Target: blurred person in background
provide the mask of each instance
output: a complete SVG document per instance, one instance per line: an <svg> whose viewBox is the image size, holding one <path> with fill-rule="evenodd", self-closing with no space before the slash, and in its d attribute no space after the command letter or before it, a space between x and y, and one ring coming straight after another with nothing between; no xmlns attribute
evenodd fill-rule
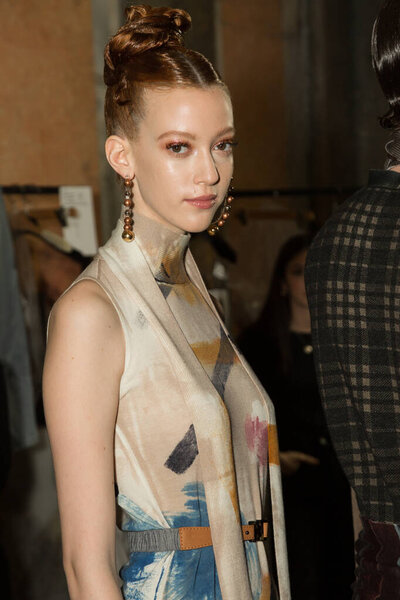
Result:
<svg viewBox="0 0 400 600"><path fill-rule="evenodd" d="M370 171L368 184L340 206L319 232L309 252L306 269L306 282L312 320L313 340L319 384L332 440L345 473L356 495L363 526L356 544L357 556L357 577L354 592L354 600L400 600L400 267L400 0L390 0L383 3L374 25L372 37L372 56L374 69L390 109L380 120L382 127L391 130L391 138L386 147L387 159L384 169Z"/></svg>
<svg viewBox="0 0 400 600"><path fill-rule="evenodd" d="M279 252L274 268L268 296L258 320L243 333L239 340L239 345L274 403L277 420L281 465L292 598L296 600L343 600L351 598L351 585L354 579L353 532L350 489L332 447L318 390L313 358L310 318L304 279L304 268L311 235L302 234L289 238Z"/></svg>

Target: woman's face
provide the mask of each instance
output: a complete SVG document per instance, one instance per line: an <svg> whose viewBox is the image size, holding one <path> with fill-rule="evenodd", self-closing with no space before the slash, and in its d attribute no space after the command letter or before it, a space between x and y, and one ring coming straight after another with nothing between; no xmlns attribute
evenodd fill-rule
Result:
<svg viewBox="0 0 400 600"><path fill-rule="evenodd" d="M147 216L177 231L200 232L208 227L227 192L233 172L233 158L232 149L234 132L232 108L229 96L219 87L215 86L204 89L192 87L163 90L146 90L144 100L144 117L140 122L137 136L129 143L135 178L134 183L134 212Z"/></svg>
<svg viewBox="0 0 400 600"><path fill-rule="evenodd" d="M286 265L285 274L282 292L288 295L293 307L293 305L303 308L307 308L308 304L305 285L304 274L307 252L307 250L305 249L293 257Z"/></svg>

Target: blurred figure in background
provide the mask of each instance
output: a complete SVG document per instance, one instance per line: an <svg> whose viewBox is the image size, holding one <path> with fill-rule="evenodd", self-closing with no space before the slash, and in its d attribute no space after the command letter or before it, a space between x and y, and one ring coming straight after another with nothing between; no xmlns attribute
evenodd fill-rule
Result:
<svg viewBox="0 0 400 600"><path fill-rule="evenodd" d="M372 58L376 74L388 104L388 111L380 120L382 126L391 130L391 138L386 147L387 161L383 170L371 170L368 185L344 202L325 224L314 241L307 261L306 278L311 314L318 378L331 434L340 461L357 498L363 525L357 544L357 577L354 600L400 600L400 330L399 325L400 309L400 0L390 0L383 3L375 23L372 36Z"/></svg>
<svg viewBox="0 0 400 600"><path fill-rule="evenodd" d="M310 319L304 280L304 270L307 252L311 239L307 234L291 237L281 248L276 262L266 303L257 322L245 331L239 340L240 347L269 394L275 406L280 447L290 575L293 600L344 600L351 597L351 584L354 578L353 532L350 489L332 447L318 390L313 358Z"/></svg>

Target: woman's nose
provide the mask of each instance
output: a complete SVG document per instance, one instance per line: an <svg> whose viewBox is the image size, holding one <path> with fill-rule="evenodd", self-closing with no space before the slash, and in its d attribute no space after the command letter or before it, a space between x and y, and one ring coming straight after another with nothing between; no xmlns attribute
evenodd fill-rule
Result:
<svg viewBox="0 0 400 600"><path fill-rule="evenodd" d="M205 151L200 153L197 157L195 171L195 183L198 184L215 185L219 180L219 173L212 155L209 151Z"/></svg>

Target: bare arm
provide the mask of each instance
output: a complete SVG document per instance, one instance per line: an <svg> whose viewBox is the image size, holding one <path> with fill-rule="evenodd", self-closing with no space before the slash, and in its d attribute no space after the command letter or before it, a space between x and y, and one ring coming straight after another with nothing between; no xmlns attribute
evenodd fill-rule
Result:
<svg viewBox="0 0 400 600"><path fill-rule="evenodd" d="M54 461L63 539L63 559L71 600L122 600L115 564L115 506L114 483L114 434L118 403L120 380L124 363L124 337L118 316L111 303L98 285L89 281L82 281L70 290L56 305L51 320L43 380L45 412Z"/></svg>

